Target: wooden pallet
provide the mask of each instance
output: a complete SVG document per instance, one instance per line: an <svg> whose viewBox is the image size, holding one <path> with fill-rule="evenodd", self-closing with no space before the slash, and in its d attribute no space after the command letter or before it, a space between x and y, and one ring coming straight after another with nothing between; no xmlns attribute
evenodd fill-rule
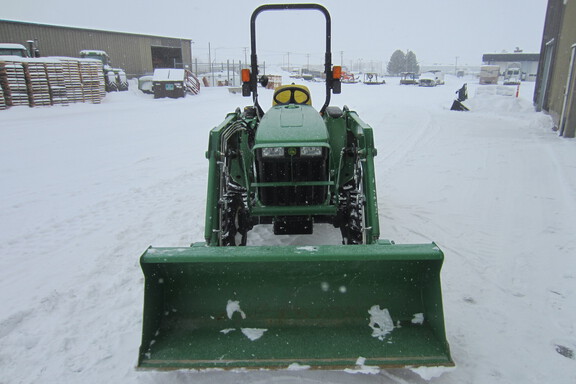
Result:
<svg viewBox="0 0 576 384"><path fill-rule="evenodd" d="M6 101L5 103L4 93L1 87L0 88L0 110L3 110L7 108Z"/></svg>
<svg viewBox="0 0 576 384"><path fill-rule="evenodd" d="M56 59L62 64L62 72L64 80L64 87L65 85L67 99L69 103L73 103L84 102L84 95L80 72L79 59L68 57L50 57L50 59Z"/></svg>
<svg viewBox="0 0 576 384"><path fill-rule="evenodd" d="M29 105L29 101L24 68L22 61L16 59L12 60L0 59L0 81L3 91L6 105L8 106Z"/></svg>
<svg viewBox="0 0 576 384"><path fill-rule="evenodd" d="M40 59L26 59L23 63L29 100L29 104L31 107L38 106L47 106L52 105L50 94L49 84L44 61Z"/></svg>
<svg viewBox="0 0 576 384"><path fill-rule="evenodd" d="M69 104L65 78L63 66L62 62L58 60L47 60L45 64L49 87L51 100L53 105L67 105Z"/></svg>
<svg viewBox="0 0 576 384"><path fill-rule="evenodd" d="M82 84L83 85L84 99L87 102L96 103L100 103L105 95L104 82L104 76L101 63L99 61L90 59L80 59L80 69Z"/></svg>

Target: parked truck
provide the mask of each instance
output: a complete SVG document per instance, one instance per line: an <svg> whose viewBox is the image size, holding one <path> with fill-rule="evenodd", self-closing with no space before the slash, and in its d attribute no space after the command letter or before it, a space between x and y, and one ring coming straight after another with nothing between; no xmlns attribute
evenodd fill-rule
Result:
<svg viewBox="0 0 576 384"><path fill-rule="evenodd" d="M35 40L28 40L27 42L28 48L22 44L14 43L0 43L0 56L7 56L30 57L40 57L40 52L38 48Z"/></svg>
<svg viewBox="0 0 576 384"><path fill-rule="evenodd" d="M520 63L510 63L507 67L505 72L504 73L504 77L503 84L506 85L519 85L521 81L522 73L521 67Z"/></svg>
<svg viewBox="0 0 576 384"><path fill-rule="evenodd" d="M500 71L500 67L497 65L485 65L481 67L479 78L479 83L484 85L487 84L497 84L499 79Z"/></svg>

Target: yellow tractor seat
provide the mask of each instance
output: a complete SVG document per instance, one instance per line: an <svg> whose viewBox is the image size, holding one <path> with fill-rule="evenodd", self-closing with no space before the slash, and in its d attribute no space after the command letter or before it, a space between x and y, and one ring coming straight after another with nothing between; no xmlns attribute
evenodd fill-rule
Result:
<svg viewBox="0 0 576 384"><path fill-rule="evenodd" d="M303 85L298 85L293 84L289 85L285 85L277 87L274 92L273 99L273 105L302 104L311 105L311 98L309 89Z"/></svg>

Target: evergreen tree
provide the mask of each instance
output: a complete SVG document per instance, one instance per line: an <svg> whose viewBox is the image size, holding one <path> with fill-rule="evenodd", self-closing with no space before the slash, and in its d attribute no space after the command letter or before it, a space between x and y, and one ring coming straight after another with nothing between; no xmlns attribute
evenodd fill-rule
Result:
<svg viewBox="0 0 576 384"><path fill-rule="evenodd" d="M409 72L419 73L421 71L420 70L416 56L413 51L408 51L406 55L406 71Z"/></svg>
<svg viewBox="0 0 576 384"><path fill-rule="evenodd" d="M420 70L416 56L414 52L408 50L406 54L400 50L396 50L392 55L388 63L387 68L388 73L392 75L398 75L403 72L410 72L419 73Z"/></svg>
<svg viewBox="0 0 576 384"><path fill-rule="evenodd" d="M392 55L389 62L387 66L387 70L389 74L393 75L397 75L401 73L406 71L406 57L403 51L397 49Z"/></svg>

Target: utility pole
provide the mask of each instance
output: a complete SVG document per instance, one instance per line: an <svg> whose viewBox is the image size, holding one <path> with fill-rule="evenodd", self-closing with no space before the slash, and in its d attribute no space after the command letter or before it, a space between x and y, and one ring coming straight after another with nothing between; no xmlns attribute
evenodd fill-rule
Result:
<svg viewBox="0 0 576 384"><path fill-rule="evenodd" d="M191 60L193 56L193 47L194 41L191 41L190 47L191 49ZM193 64L191 61L190 66L190 70L192 73L193 69ZM197 73L194 74L197 76Z"/></svg>
<svg viewBox="0 0 576 384"><path fill-rule="evenodd" d="M340 51L341 61L340 65L341 65L342 68L343 66L343 51Z"/></svg>
<svg viewBox="0 0 576 384"><path fill-rule="evenodd" d="M244 62L246 66L247 60L247 51L248 47L243 47L244 51L245 60Z"/></svg>
<svg viewBox="0 0 576 384"><path fill-rule="evenodd" d="M214 77L212 65L211 56L211 45L209 41L209 53L208 51L209 57L209 67L211 75L212 81L212 86L214 86Z"/></svg>
<svg viewBox="0 0 576 384"><path fill-rule="evenodd" d="M289 60L290 52L287 52L287 62L288 72L290 72L290 64Z"/></svg>
<svg viewBox="0 0 576 384"><path fill-rule="evenodd" d="M457 71L458 59L460 57L456 56L455 61L455 75L457 75Z"/></svg>

